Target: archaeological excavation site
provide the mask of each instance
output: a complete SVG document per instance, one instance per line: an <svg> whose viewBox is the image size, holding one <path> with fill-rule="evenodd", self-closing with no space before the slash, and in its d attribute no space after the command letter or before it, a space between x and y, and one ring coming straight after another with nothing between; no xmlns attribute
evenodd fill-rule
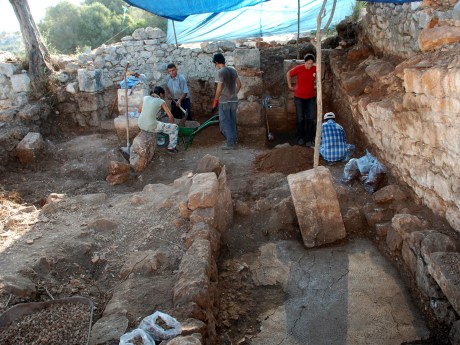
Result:
<svg viewBox="0 0 460 345"><path fill-rule="evenodd" d="M304 7L305 1L213 1L213 9L186 13L199 2L180 0L175 18L169 5L137 0L125 2L168 18L167 30L145 26L126 33L119 41L73 55L46 55L40 66L38 43L21 29L29 45L25 59L0 50L0 344L149 345L345 345L460 344L460 5L454 0L427 0L416 2L353 2L355 9L337 0ZM243 34L252 24L250 18L257 18L255 33L269 25L268 14L282 16L284 6L294 6L288 39ZM332 159L328 147L331 124L345 133L348 151ZM151 110L151 102L159 102L152 114L153 127L146 129L144 116ZM180 77L187 83L178 95L173 85ZM225 14L236 18L226 35ZM311 82L311 96L301 96L306 81ZM278 23L270 33L282 35L284 26ZM231 141L232 123L238 138ZM308 22L315 29L299 30ZM15 6L27 1L9 0ZM153 11L160 4L164 12Z"/></svg>

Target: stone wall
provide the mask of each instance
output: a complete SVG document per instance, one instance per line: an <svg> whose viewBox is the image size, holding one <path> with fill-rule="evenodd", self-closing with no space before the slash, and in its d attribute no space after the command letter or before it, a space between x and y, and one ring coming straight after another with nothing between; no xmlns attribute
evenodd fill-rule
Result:
<svg viewBox="0 0 460 345"><path fill-rule="evenodd" d="M392 55L406 58L415 53L420 52L419 37L420 33L427 27L432 20L438 21L444 21L452 19L452 7L456 1L443 0L437 3L425 1L400 4L388 3L368 3L366 7L366 14L363 21L363 28L364 34L371 43L375 51L387 55Z"/></svg>
<svg viewBox="0 0 460 345"><path fill-rule="evenodd" d="M456 57L458 49L449 54L442 52L443 60L437 53L419 54L395 66L384 60L378 59L371 55L362 61L350 61L352 54L348 52L348 58L337 52L331 56L331 65L334 76L335 90L334 98L346 100L354 120L370 144L369 149L379 156L396 176L410 186L421 200L438 214L446 218L453 228L460 232L460 101L460 63Z"/></svg>

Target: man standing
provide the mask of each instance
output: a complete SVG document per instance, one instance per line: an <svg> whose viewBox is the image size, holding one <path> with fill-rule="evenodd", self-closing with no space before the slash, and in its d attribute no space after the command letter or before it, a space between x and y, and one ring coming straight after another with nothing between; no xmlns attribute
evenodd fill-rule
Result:
<svg viewBox="0 0 460 345"><path fill-rule="evenodd" d="M226 139L226 144L221 148L224 150L233 150L236 148L237 138L237 115L238 99L237 95L241 87L241 83L236 70L234 68L225 66L225 57L220 53L216 53L213 58L213 62L217 70L216 77L217 88L212 106L213 112L218 106L219 110L219 118L220 130Z"/></svg>
<svg viewBox="0 0 460 345"><path fill-rule="evenodd" d="M322 124L322 131L320 149L320 153L324 160L330 165L338 161L346 161L350 159L354 153L355 145L346 143L346 136L343 127L338 124L334 121L335 117L335 113L329 112L324 115L325 123Z"/></svg>
<svg viewBox="0 0 460 345"><path fill-rule="evenodd" d="M168 152L173 153L177 153L178 151L176 147L178 139L178 133L179 129L178 125L174 124L174 118L163 99L165 91L162 87L156 86L149 96L144 96L143 101L138 110L140 113L138 120L138 125L141 130L157 133L161 132L169 135L169 139ZM161 122L157 120L157 116L161 109L163 109L169 117L170 123Z"/></svg>
<svg viewBox="0 0 460 345"><path fill-rule="evenodd" d="M315 124L314 123L314 113L316 102L315 84L316 74L315 58L313 54L306 54L304 58L304 64L296 66L287 72L287 82L289 90L294 91L294 100L296 109L298 144L310 147L314 147ZM295 89L291 83L291 77L297 77Z"/></svg>
<svg viewBox="0 0 460 345"><path fill-rule="evenodd" d="M191 106L189 94L190 94L186 80L184 76L177 73L177 69L174 63L170 63L167 68L169 75L166 79L166 95L167 99L171 100L171 111L174 117L178 119L186 118L186 120L192 120L190 109ZM185 110L187 115L185 115L181 108Z"/></svg>

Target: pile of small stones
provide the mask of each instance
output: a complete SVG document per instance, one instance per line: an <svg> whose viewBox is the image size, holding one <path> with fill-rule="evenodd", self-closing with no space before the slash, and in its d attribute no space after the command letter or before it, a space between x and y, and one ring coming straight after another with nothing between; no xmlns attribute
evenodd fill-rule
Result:
<svg viewBox="0 0 460 345"><path fill-rule="evenodd" d="M30 315L26 315L15 320L0 330L0 344L7 345L37 345L41 344L58 345L82 345L87 344L88 339L90 316L91 311L90 306L82 303L67 303L65 304L50 304L43 309Z"/></svg>

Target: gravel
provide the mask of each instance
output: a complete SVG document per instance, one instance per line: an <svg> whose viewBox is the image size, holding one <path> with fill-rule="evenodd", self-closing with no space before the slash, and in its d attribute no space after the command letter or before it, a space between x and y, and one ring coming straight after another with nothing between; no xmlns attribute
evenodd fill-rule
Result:
<svg viewBox="0 0 460 345"><path fill-rule="evenodd" d="M65 304L52 304L47 306L43 309L32 314L26 315L18 318L4 328L0 330L0 344L7 345L40 345L44 344L51 345L83 345L87 343L88 339L90 316L91 311L90 306L82 303L67 303Z"/></svg>

